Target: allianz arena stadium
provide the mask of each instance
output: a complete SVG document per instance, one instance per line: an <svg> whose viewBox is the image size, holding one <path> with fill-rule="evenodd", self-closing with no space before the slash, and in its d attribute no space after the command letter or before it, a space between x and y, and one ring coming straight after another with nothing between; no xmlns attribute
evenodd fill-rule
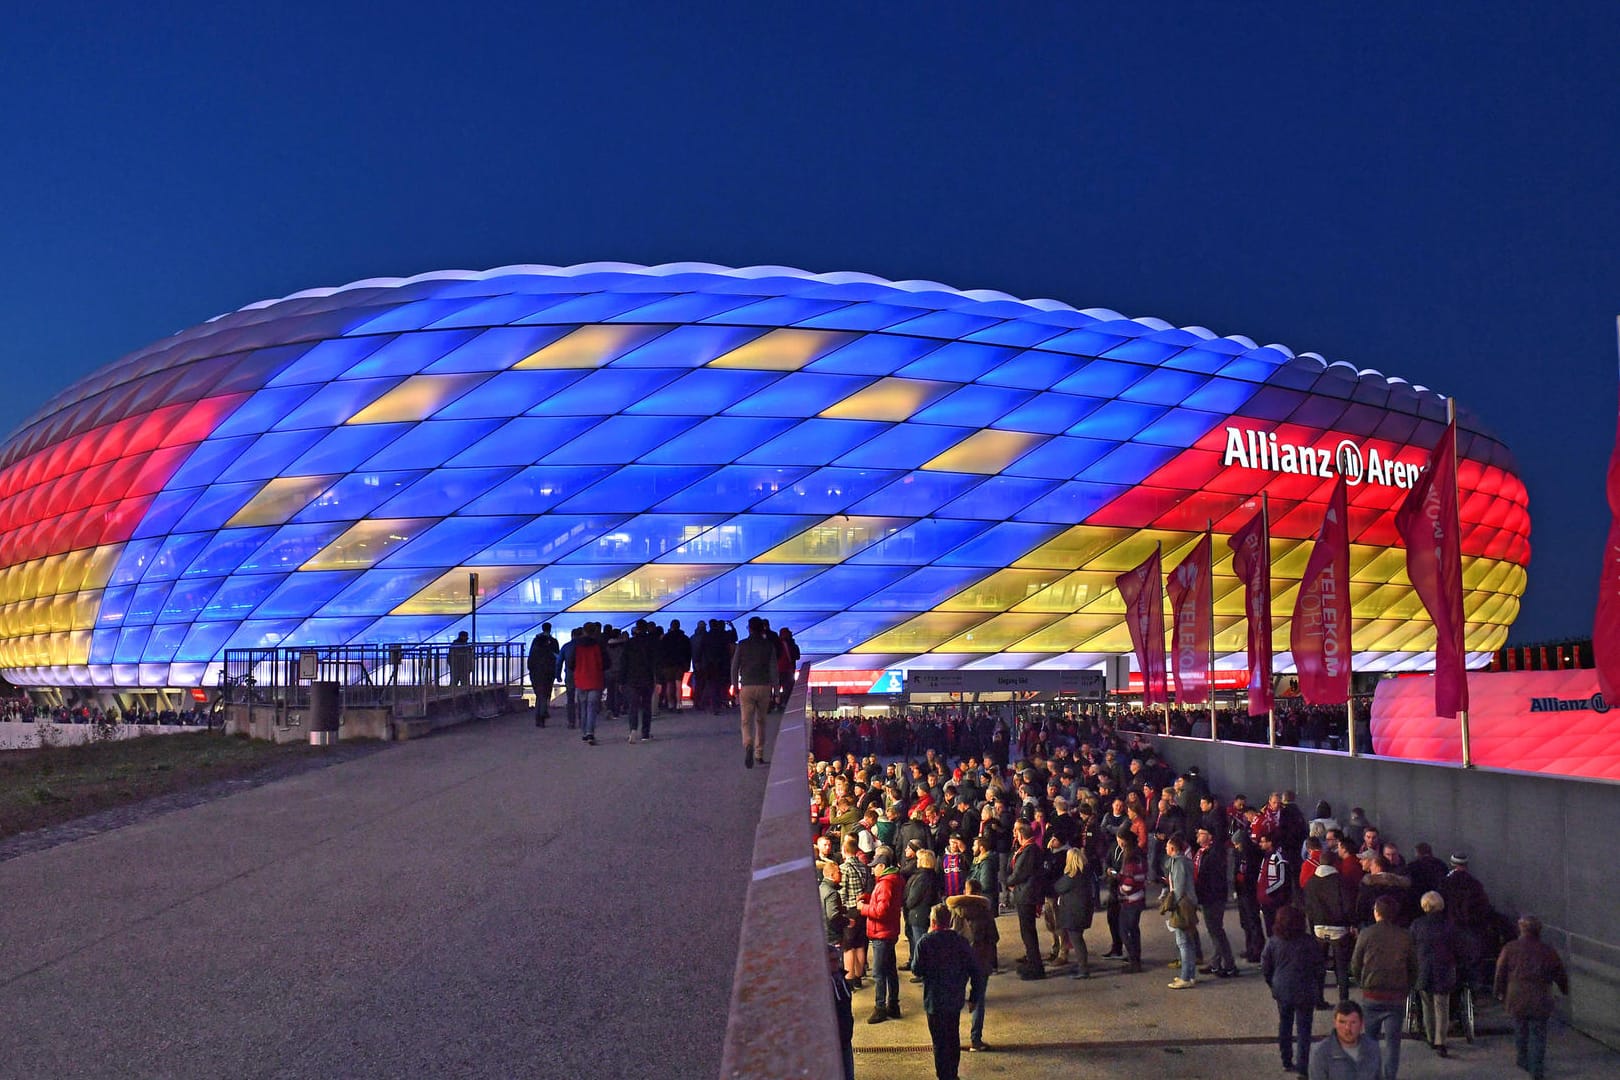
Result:
<svg viewBox="0 0 1620 1080"><path fill-rule="evenodd" d="M468 572L479 573L478 639L525 639L542 624L763 616L793 629L804 652L840 668L1092 668L1132 651L1114 578L1162 545L1168 568L1214 523L1217 667L1244 667L1244 599L1224 540L1270 498L1278 672L1285 672L1294 595L1341 460L1350 476L1354 639L1358 671L1429 668L1435 632L1407 581L1393 513L1445 425L1445 398L1394 377L1195 327L942 284L768 267L594 263L373 279L253 304L136 351L65 388L13 433L0 451L0 673L19 686L186 687L215 682L225 649L448 641L469 626ZM1459 437L1467 646L1476 661L1503 644L1525 586L1529 527L1526 493L1509 452L1464 408Z"/></svg>

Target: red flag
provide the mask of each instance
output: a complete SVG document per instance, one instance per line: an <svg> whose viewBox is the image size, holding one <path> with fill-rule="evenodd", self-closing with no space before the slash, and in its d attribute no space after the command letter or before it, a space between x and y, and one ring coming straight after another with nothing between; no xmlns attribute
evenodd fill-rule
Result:
<svg viewBox="0 0 1620 1080"><path fill-rule="evenodd" d="M1139 667L1143 676L1145 704L1169 704L1165 671L1163 589L1160 551L1156 548L1154 553L1138 567L1116 577L1116 584L1125 603L1128 627Z"/></svg>
<svg viewBox="0 0 1620 1080"><path fill-rule="evenodd" d="M1605 546L1597 599L1593 636L1593 652L1600 687L1607 701L1615 701L1620 689L1620 432L1617 432L1617 441L1609 463L1607 479L1607 496L1611 514L1611 523Z"/></svg>
<svg viewBox="0 0 1620 1080"><path fill-rule="evenodd" d="M1456 420L1451 421L1432 453L1428 467L1422 472L1395 515L1395 526L1406 547L1406 566L1411 583L1431 617L1437 630L1435 703L1437 716L1453 718L1468 707L1462 573L1456 478Z"/></svg>
<svg viewBox="0 0 1620 1080"><path fill-rule="evenodd" d="M1251 716L1268 714L1273 706L1272 610L1268 527L1263 510L1228 540L1234 554L1234 571L1244 586L1248 626L1249 712Z"/></svg>
<svg viewBox="0 0 1620 1080"><path fill-rule="evenodd" d="M1212 627L1212 541L1208 531L1170 575L1168 589L1174 622L1172 629L1172 665L1178 704L1184 705L1208 703L1210 691L1210 651Z"/></svg>
<svg viewBox="0 0 1620 1080"><path fill-rule="evenodd" d="M1294 610L1290 641L1302 695L1307 703L1328 705L1348 703L1351 667L1351 615L1349 589L1349 555L1346 481L1342 476L1335 485L1318 537L1310 555Z"/></svg>

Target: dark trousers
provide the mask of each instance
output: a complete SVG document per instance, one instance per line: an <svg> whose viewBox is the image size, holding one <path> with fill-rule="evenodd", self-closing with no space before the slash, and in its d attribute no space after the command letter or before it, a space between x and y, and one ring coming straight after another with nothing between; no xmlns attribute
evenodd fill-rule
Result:
<svg viewBox="0 0 1620 1080"><path fill-rule="evenodd" d="M958 1080L961 1053L960 1034L960 1009L927 1013L927 1020L933 1051L937 1080Z"/></svg>
<svg viewBox="0 0 1620 1080"><path fill-rule="evenodd" d="M1245 939L1245 958L1251 962L1259 962L1266 938L1265 931L1260 918L1258 902L1250 889L1240 888L1238 892L1238 905L1240 921Z"/></svg>
<svg viewBox="0 0 1620 1080"><path fill-rule="evenodd" d="M1140 921L1145 907L1141 902L1120 906L1120 925L1126 959L1131 965L1139 965L1141 961L1141 944Z"/></svg>
<svg viewBox="0 0 1620 1080"><path fill-rule="evenodd" d="M1025 951L1024 966L1032 972L1044 972L1044 962L1037 930L1036 905L1021 905L1016 908L1021 940Z"/></svg>
<svg viewBox="0 0 1620 1080"><path fill-rule="evenodd" d="M1534 1080L1541 1080L1545 1075L1545 1057L1548 1023L1547 1018L1528 1018L1513 1020L1515 1042L1516 1064L1530 1073ZM932 1031L932 1016L929 1024ZM938 1052L936 1043L936 1061Z"/></svg>
<svg viewBox="0 0 1620 1080"><path fill-rule="evenodd" d="M1330 966L1334 974L1339 1002L1349 1001L1349 967L1353 952L1354 940L1348 933L1336 940L1323 940L1323 945L1326 951L1322 985L1323 989L1319 991L1318 1000L1325 1000L1325 982L1326 972Z"/></svg>
<svg viewBox="0 0 1620 1080"><path fill-rule="evenodd" d="M1118 954L1123 952L1120 916L1120 904L1111 902L1106 909L1106 918L1111 940L1109 952Z"/></svg>
<svg viewBox="0 0 1620 1080"><path fill-rule="evenodd" d="M632 733L638 728L642 737L647 737L650 733L652 710L651 702L653 690L653 686L638 686L627 686L625 691L629 706L629 726Z"/></svg>
<svg viewBox="0 0 1620 1080"><path fill-rule="evenodd" d="M1210 965L1216 970L1235 971L1235 959L1229 939L1224 926L1224 917L1227 904L1223 901L1201 905L1204 921L1210 937L1213 953Z"/></svg>
<svg viewBox="0 0 1620 1080"><path fill-rule="evenodd" d="M576 699L576 688L570 681L565 690L565 710L568 728L575 728L578 721L578 707Z"/></svg>
<svg viewBox="0 0 1620 1080"><path fill-rule="evenodd" d="M1301 1076L1307 1072L1309 1052L1312 1038L1313 1009L1311 1005L1299 1006L1277 1001L1278 1031L1277 1040L1283 1067L1296 1070Z"/></svg>

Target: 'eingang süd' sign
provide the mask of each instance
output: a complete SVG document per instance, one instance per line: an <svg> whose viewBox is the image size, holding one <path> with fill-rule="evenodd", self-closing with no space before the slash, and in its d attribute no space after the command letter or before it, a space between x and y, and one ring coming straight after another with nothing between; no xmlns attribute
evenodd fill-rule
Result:
<svg viewBox="0 0 1620 1080"><path fill-rule="evenodd" d="M909 693L1021 692L1046 692L1100 699L1104 696L1106 681L1103 672L1091 670L1006 670L962 669L949 670L911 669L906 674L906 688Z"/></svg>
<svg viewBox="0 0 1620 1080"><path fill-rule="evenodd" d="M1385 458L1373 447L1364 448L1354 439L1342 438L1335 448L1283 442L1276 433L1227 426L1223 465L1278 473L1330 478L1344 475L1350 487L1364 483L1409 490L1422 471L1422 465Z"/></svg>

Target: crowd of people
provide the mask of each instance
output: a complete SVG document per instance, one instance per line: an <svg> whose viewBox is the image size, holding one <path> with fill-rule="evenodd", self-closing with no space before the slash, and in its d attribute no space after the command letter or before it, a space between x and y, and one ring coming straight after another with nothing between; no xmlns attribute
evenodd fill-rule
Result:
<svg viewBox="0 0 1620 1080"><path fill-rule="evenodd" d="M59 725L113 725L122 724L168 726L202 726L207 724L206 710L200 706L185 710L159 709L137 706L122 711L91 704L49 706L22 700L11 699L0 703L0 722L25 723L49 723Z"/></svg>
<svg viewBox="0 0 1620 1080"><path fill-rule="evenodd" d="M1301 1076L1396 1078L1408 998L1420 1002L1427 1045L1446 1057L1454 994L1502 996L1515 1024L1520 1065L1541 1077L1552 985L1569 992L1556 952L1541 943L1533 915L1514 923L1497 914L1463 851L1440 860L1426 842L1404 847L1355 807L1342 821L1324 801L1307 814L1291 790L1254 799L1215 792L1196 767L1178 774L1126 714L988 708L926 709L905 719L905 744L921 752L892 761L877 751L901 737L897 724L853 721L857 751L809 757L810 820L827 941L839 967L834 996L851 1031L856 997L871 987L870 1025L901 1017L900 971L921 983L940 1078L957 1075L959 1012L971 1008L968 1051L987 1051L985 977L1003 972L998 916L1015 915L1018 941L1011 969L1020 979L1089 978L1103 968L1126 975L1144 972L1140 923L1150 904L1163 916L1177 943L1171 991L1194 990L1204 977L1233 978L1245 963L1264 978L1278 1007L1277 1044L1283 1066ZM1334 1009L1333 1034L1313 1047L1313 1018L1318 1009ZM1088 946L1086 935L1099 920L1109 936L1105 952ZM840 719L831 738L842 748L850 727ZM1226 915L1234 906L1238 923L1229 936ZM942 935L956 935L962 943L930 944ZM1325 998L1330 973L1338 1003Z"/></svg>
<svg viewBox="0 0 1620 1080"><path fill-rule="evenodd" d="M764 713L782 710L793 688L800 651L789 628L773 629L765 618L752 617L741 640L731 622L720 619L699 620L689 636L676 618L666 627L646 618L622 629L592 621L572 629L566 642L559 642L546 622L530 643L526 664L535 696L535 726L546 727L560 685L567 728L580 730L584 742L596 746L599 717L628 720L628 741L633 744L652 740L652 719L657 713L677 711L689 691L694 708L718 715L735 708L739 713L746 768L765 763Z"/></svg>
<svg viewBox="0 0 1620 1080"><path fill-rule="evenodd" d="M1094 736L1103 723L1118 731L1163 734L1168 720L1169 734L1202 738L1211 737L1210 712L1198 709L1144 710L1135 706L1063 701L1028 705L1004 703L959 703L897 707L884 716L823 714L812 717L811 751L819 761L868 756L915 758L930 750L956 760L987 753L998 760L1050 753L1065 745L1072 751ZM1349 707L1322 707L1281 700L1276 711L1277 746L1342 750L1348 747L1347 716L1356 720L1359 752L1371 753L1369 702L1359 698ZM1248 717L1245 709L1216 709L1214 734L1221 740L1267 745L1271 736L1266 716Z"/></svg>

